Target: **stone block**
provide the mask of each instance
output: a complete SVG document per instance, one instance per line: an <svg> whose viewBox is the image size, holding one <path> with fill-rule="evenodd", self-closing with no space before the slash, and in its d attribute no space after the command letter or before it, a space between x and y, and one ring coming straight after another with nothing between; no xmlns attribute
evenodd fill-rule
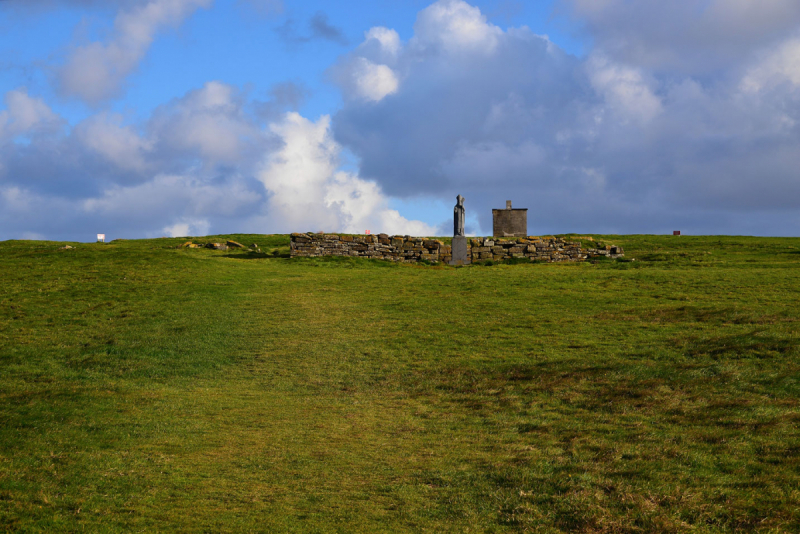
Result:
<svg viewBox="0 0 800 534"><path fill-rule="evenodd" d="M463 236L454 236L452 242L452 249L450 265L467 265L471 263L470 258L470 252L468 247L467 238Z"/></svg>

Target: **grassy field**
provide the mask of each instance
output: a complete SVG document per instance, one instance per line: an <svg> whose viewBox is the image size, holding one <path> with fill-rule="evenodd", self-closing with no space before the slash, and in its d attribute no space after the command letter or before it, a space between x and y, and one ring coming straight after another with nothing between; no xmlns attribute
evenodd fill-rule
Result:
<svg viewBox="0 0 800 534"><path fill-rule="evenodd" d="M624 247L627 261L453 267L393 264L355 259L289 259L287 236L223 236L260 245L263 253L175 248L184 238L90 244L16 241L0 242L0 528L9 531L384 532L800 532L800 238L595 236Z"/></svg>

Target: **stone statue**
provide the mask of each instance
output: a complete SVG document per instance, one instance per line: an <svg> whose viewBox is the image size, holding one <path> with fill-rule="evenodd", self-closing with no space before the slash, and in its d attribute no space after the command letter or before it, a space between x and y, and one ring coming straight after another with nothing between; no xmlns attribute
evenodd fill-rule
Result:
<svg viewBox="0 0 800 534"><path fill-rule="evenodd" d="M463 203L465 199L461 195L457 195L457 203L454 209L454 236L465 236L465 231L464 227L465 223L465 209Z"/></svg>

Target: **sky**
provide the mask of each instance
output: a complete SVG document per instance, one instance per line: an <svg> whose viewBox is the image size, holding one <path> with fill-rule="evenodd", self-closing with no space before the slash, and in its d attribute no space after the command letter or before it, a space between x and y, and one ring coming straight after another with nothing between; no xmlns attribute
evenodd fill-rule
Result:
<svg viewBox="0 0 800 534"><path fill-rule="evenodd" d="M424 0L322 1L257 0L0 0L0 238L93 241L98 232L109 239L309 231L450 236L456 195L465 196L468 234L490 235L492 208L504 208L506 199L527 210L529 234L663 233L796 236L800 234L800 6L796 0L541 0Z"/></svg>

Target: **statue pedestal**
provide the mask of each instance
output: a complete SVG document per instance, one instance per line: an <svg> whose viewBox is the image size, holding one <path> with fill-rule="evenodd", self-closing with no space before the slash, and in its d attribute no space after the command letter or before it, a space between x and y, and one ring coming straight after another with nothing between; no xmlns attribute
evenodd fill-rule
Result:
<svg viewBox="0 0 800 534"><path fill-rule="evenodd" d="M452 253L450 265L466 265L470 264L470 261L467 242L467 238L463 236L455 236L452 240L451 253Z"/></svg>

